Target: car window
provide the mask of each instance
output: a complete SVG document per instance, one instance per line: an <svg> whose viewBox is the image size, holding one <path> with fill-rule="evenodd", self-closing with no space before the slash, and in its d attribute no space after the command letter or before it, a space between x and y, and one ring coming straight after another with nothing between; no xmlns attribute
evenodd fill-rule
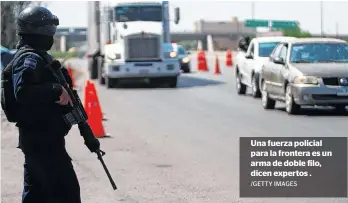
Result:
<svg viewBox="0 0 348 203"><path fill-rule="evenodd" d="M278 57L280 57L280 53L283 46L283 44L278 44L274 50L272 54L272 56L273 58Z"/></svg>
<svg viewBox="0 0 348 203"><path fill-rule="evenodd" d="M286 60L287 52L288 49L287 46L282 46L281 50L280 51L279 57L283 59L285 61Z"/></svg>
<svg viewBox="0 0 348 203"><path fill-rule="evenodd" d="M311 43L295 44L293 45L291 50L290 61L293 63L314 63L333 62L338 63L340 62L344 63L348 63L348 44L346 43L337 43L324 42L320 43Z"/></svg>
<svg viewBox="0 0 348 203"><path fill-rule="evenodd" d="M259 47L258 49L260 58L261 57L269 57L274 49L277 45L280 42L266 42L262 43L259 43Z"/></svg>

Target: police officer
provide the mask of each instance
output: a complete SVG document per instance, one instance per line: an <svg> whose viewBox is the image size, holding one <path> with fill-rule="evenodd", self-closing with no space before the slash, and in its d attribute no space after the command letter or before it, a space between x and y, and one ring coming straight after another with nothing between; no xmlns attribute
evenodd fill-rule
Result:
<svg viewBox="0 0 348 203"><path fill-rule="evenodd" d="M17 55L13 61L13 87L19 111L17 126L19 130L19 147L23 152L25 157L24 170L24 188L22 198L22 203L80 203L80 187L70 157L67 152L65 146L65 137L71 129L71 125L65 122L62 115L71 110L72 100L64 87L58 84L57 80L47 66L52 58L47 52L53 45L53 37L59 24L58 18L52 14L49 10L43 7L30 7L23 10L20 14L17 20L17 34L21 38L17 46L18 51L30 48L36 50L33 52L25 52L19 56ZM85 139L85 143L92 153L97 151L100 145L98 140L94 138L89 140Z"/></svg>
<svg viewBox="0 0 348 203"><path fill-rule="evenodd" d="M250 36L246 35L244 36L243 36L241 40L239 42L238 47L245 52L246 52L249 46L250 42Z"/></svg>

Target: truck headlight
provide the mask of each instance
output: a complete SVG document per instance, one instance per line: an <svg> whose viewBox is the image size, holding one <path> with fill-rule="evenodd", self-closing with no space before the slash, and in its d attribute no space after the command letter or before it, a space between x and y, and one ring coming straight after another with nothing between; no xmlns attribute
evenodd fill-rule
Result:
<svg viewBox="0 0 348 203"><path fill-rule="evenodd" d="M188 57L184 57L182 60L183 63L188 63L190 60L190 58Z"/></svg>
<svg viewBox="0 0 348 203"><path fill-rule="evenodd" d="M175 52L170 52L170 55L169 53L170 58L174 58L177 57L177 53Z"/></svg>
<svg viewBox="0 0 348 203"><path fill-rule="evenodd" d="M307 84L318 85L319 83L319 81L317 77L309 76L299 76L294 79L294 84Z"/></svg>

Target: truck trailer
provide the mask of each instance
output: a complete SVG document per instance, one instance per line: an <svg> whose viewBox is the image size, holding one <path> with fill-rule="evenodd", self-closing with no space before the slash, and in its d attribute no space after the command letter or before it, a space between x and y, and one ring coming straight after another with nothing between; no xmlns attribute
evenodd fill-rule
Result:
<svg viewBox="0 0 348 203"><path fill-rule="evenodd" d="M115 87L121 79L147 79L150 83L157 84L167 84L171 87L176 87L178 78L180 75L180 64L177 57L177 53L166 47L171 43L170 32L169 1L157 2L128 2L123 3L119 2L114 6L102 6L100 1L90 1L88 4L89 13L88 18L88 66L89 74L91 79L98 79L99 83L107 86L107 88ZM174 12L175 16L174 21L177 25L180 20L180 9L175 7Z"/></svg>

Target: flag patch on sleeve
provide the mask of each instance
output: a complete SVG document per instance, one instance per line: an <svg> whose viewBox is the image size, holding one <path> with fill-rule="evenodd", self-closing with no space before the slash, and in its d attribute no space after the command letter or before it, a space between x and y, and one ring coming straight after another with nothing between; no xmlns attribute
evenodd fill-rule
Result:
<svg viewBox="0 0 348 203"><path fill-rule="evenodd" d="M24 67L26 67L34 69L36 68L37 62L35 59L30 58L26 58L24 62Z"/></svg>

